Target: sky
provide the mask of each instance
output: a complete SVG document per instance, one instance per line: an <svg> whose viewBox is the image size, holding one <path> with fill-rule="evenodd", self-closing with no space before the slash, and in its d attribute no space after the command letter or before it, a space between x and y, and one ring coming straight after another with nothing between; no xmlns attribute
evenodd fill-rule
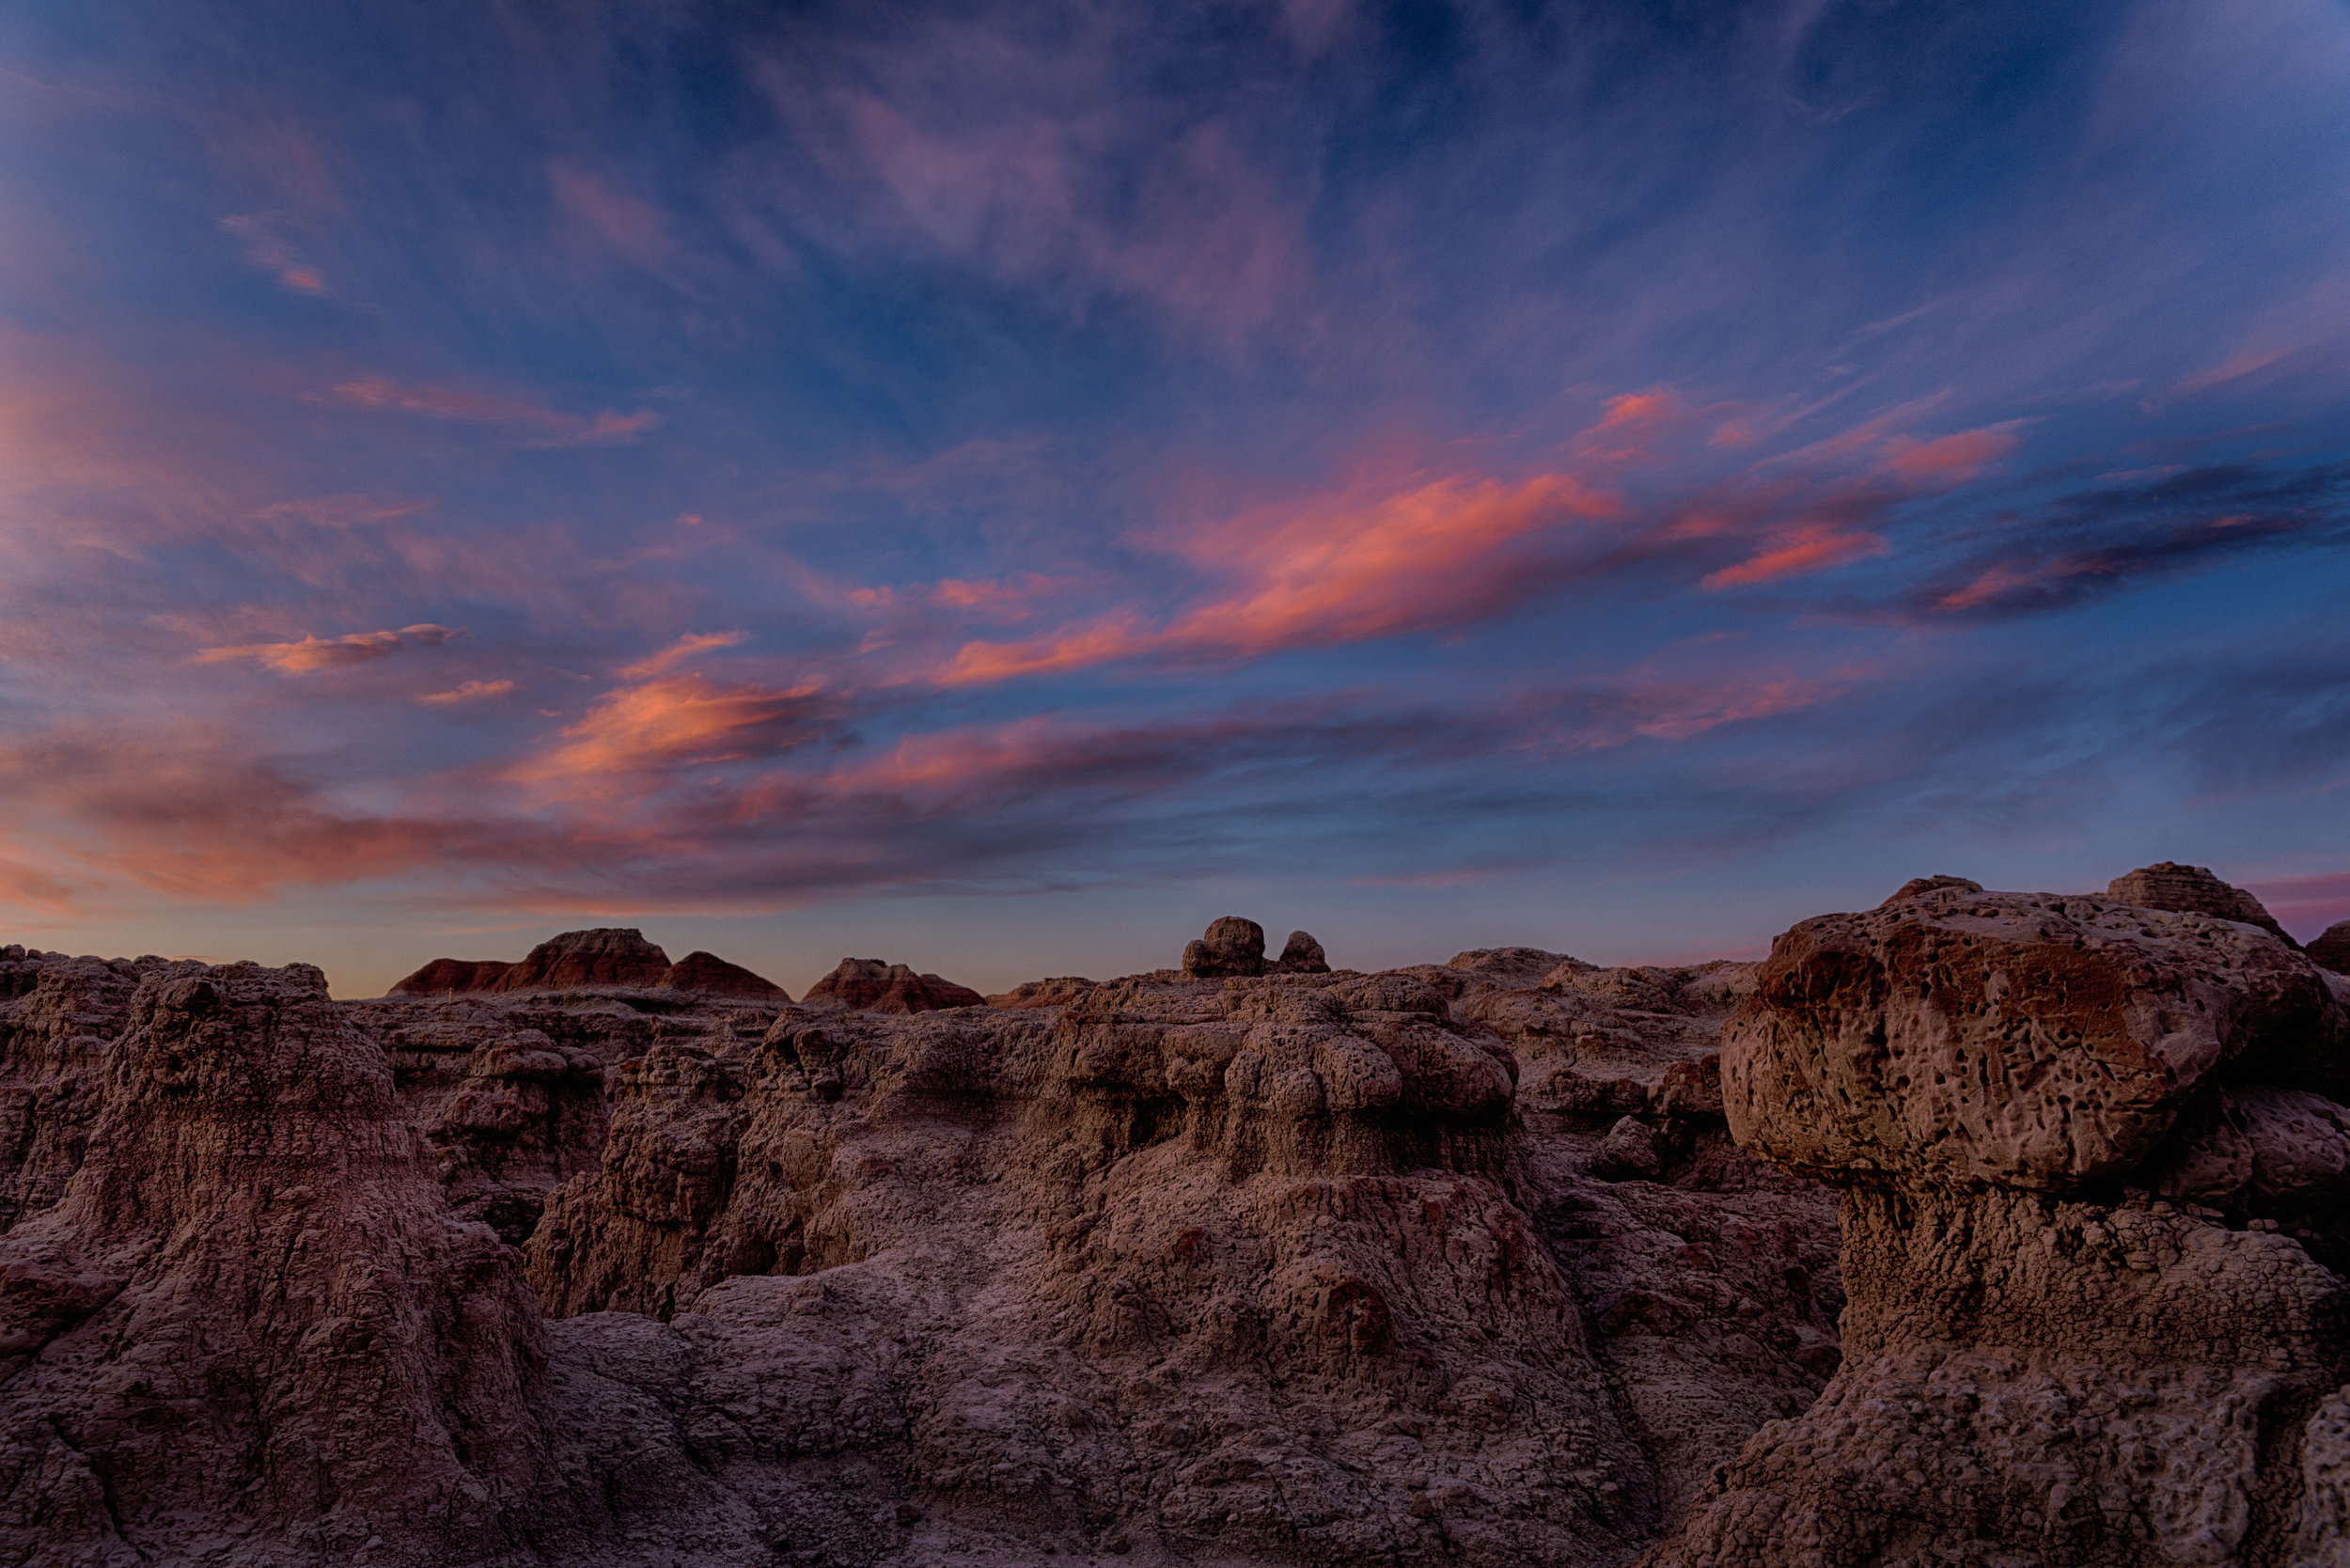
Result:
<svg viewBox="0 0 2350 1568"><path fill-rule="evenodd" d="M1341 966L1370 968L1521 943L1611 964L1758 956L1785 926L1943 871L2007 888L2082 890L2160 858L2250 885L2301 937L2350 915L2350 16L2345 0L1967 6L1812 0L1746 4L562 5L24 0L0 26L0 938L51 949L320 962L339 996L370 996L431 956L513 958L556 930L613 923L742 962L798 992L849 953L979 985L1163 966L1216 915L1311 931Z"/></svg>

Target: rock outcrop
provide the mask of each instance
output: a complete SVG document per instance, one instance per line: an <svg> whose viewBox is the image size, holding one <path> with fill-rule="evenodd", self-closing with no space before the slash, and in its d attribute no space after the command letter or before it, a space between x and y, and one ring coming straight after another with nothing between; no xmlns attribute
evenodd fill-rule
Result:
<svg viewBox="0 0 2350 1568"><path fill-rule="evenodd" d="M917 973L906 965L868 959L844 958L835 970L819 980L803 1000L809 1005L832 1004L856 1011L905 1014L988 1005L988 997L933 974Z"/></svg>
<svg viewBox="0 0 2350 1568"><path fill-rule="evenodd" d="M2292 948L2298 946L2252 893L2218 879L2210 870L2165 861L2142 868L2114 879L2107 887L2107 898L2132 905L2172 912L2201 914L2260 926Z"/></svg>
<svg viewBox="0 0 2350 1568"><path fill-rule="evenodd" d="M2350 1236L2350 984L2246 923L2104 900L1991 893L1944 878L1867 912L1803 922L1762 963L1604 968L1540 949L1494 949L1376 975L1314 969L1306 938L1269 966L1248 922L1219 922L1210 961L1257 972L1030 982L995 1001L903 966L852 959L796 1007L704 954L646 973L633 934L545 958L543 986L335 1004L316 971L0 954L0 1561L550 1568L1075 1561L1584 1568L1673 1564L2321 1563L2350 1550L2350 1377L2342 1340Z"/></svg>
<svg viewBox="0 0 2350 1568"><path fill-rule="evenodd" d="M1951 888L1971 892L1982 892L1981 885L1971 880L1945 874L1911 879L1886 899L1879 908L1925 893Z"/></svg>
<svg viewBox="0 0 2350 1568"><path fill-rule="evenodd" d="M1683 1532L1644 1560L1653 1564L2107 1563L2321 1562L2348 1552L2336 1451L2350 1354L2343 1339L2350 1120L2340 1105L2350 1051L2350 989L2236 915L2158 911L2143 903L1944 886L1856 914L1806 920L1779 938L1724 1036L1722 1073L1729 1124L1743 1145L1841 1191L1844 1363L1821 1400L1796 1419L1766 1426L1706 1490Z"/></svg>
<svg viewBox="0 0 2350 1568"><path fill-rule="evenodd" d="M1024 982L1007 993L988 996L985 999L989 1006L1001 1009L1026 1009L1058 1007L1065 1005L1094 987L1097 982L1083 977L1055 977Z"/></svg>
<svg viewBox="0 0 2350 1568"><path fill-rule="evenodd" d="M398 981L388 994L421 996L440 996L462 993L490 992L499 989L506 975L516 966L511 962L495 960L465 960L444 958L431 961L416 971Z"/></svg>
<svg viewBox="0 0 2350 1568"><path fill-rule="evenodd" d="M1331 972L1324 949L1310 934L1303 931L1292 931L1288 937L1280 957L1268 966L1268 972L1294 974L1325 974Z"/></svg>
<svg viewBox="0 0 2350 1568"><path fill-rule="evenodd" d="M2336 973L2350 974L2350 920L2343 920L2329 927L2307 948L2307 953L2313 962Z"/></svg>
<svg viewBox="0 0 2350 1568"><path fill-rule="evenodd" d="M1258 923L1236 916L1227 916L1213 921L1202 937L1187 944L1182 956L1182 968L1187 976L1203 979L1257 977L1264 972L1264 932Z"/></svg>
<svg viewBox="0 0 2350 1568"><path fill-rule="evenodd" d="M707 951L696 950L665 970L657 983L659 987L780 1005L791 1000L785 989L746 969L721 959Z"/></svg>
<svg viewBox="0 0 2350 1568"><path fill-rule="evenodd" d="M529 1408L544 1341L514 1254L485 1227L456 1222L437 1200L419 1132L403 1112L377 1044L351 1025L315 968L174 964L143 974L128 1002L127 1028L103 1053L103 1099L82 1158L55 1201L0 1238L0 1559L55 1563L187 1562L230 1551L243 1563L314 1562L397 1537L386 1561L480 1560L505 1544L500 1517L534 1495L547 1477L546 1441Z"/></svg>
<svg viewBox="0 0 2350 1568"><path fill-rule="evenodd" d="M645 940L637 929L597 928L560 933L537 947L498 979L494 990L512 992L593 986L658 986L671 966L664 949Z"/></svg>

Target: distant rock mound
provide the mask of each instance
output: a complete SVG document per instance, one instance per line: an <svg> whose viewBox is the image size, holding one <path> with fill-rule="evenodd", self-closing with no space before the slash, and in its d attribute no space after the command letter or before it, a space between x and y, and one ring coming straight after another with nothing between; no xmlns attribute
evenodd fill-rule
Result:
<svg viewBox="0 0 2350 1568"><path fill-rule="evenodd" d="M425 996L496 990L507 974L516 966L511 962L494 960L464 960L444 958L432 960L391 987L391 994Z"/></svg>
<svg viewBox="0 0 2350 1568"><path fill-rule="evenodd" d="M1501 980L1517 979L1536 981L1563 964L1586 968L1591 967L1566 954L1526 947L1512 947L1497 949L1465 950L1449 959L1446 967Z"/></svg>
<svg viewBox="0 0 2350 1568"><path fill-rule="evenodd" d="M2133 870L2108 884L2107 898L2144 908L2207 915L2260 926L2294 948L2299 947L2252 893L2219 880L2210 870L2165 861Z"/></svg>
<svg viewBox="0 0 2350 1568"><path fill-rule="evenodd" d="M1256 922L1233 915L1218 918L1208 927L1203 938L1186 944L1181 965L1186 974L1198 978L1258 977L1265 972L1263 929Z"/></svg>
<svg viewBox="0 0 2350 1568"><path fill-rule="evenodd" d="M753 972L697 949L666 969L657 983L663 987L709 995L731 996L770 1003L788 1003L791 999L785 989Z"/></svg>
<svg viewBox="0 0 2350 1568"><path fill-rule="evenodd" d="M2350 974L2350 918L2331 926L2306 949L2308 956L2321 966L2338 973Z"/></svg>
<svg viewBox="0 0 2350 1568"><path fill-rule="evenodd" d="M1331 972L1324 949L1310 934L1303 931L1293 931L1289 936L1279 959L1269 966L1269 972L1297 974L1325 974Z"/></svg>
<svg viewBox="0 0 2350 1568"><path fill-rule="evenodd" d="M1972 892L1982 892L1982 885L1971 880L1949 875L1936 875L1911 879L1880 903L1879 909L1925 893L1947 888L1957 888Z"/></svg>
<svg viewBox="0 0 2350 1568"><path fill-rule="evenodd" d="M1064 1006L1079 996L1094 988L1097 982L1083 977L1056 977L1024 982L1010 992L987 996L986 1003L992 1008L1012 1010L1033 1009Z"/></svg>
<svg viewBox="0 0 2350 1568"><path fill-rule="evenodd" d="M812 1006L829 1000L855 1011L904 1014L990 1004L983 995L933 975L917 973L905 964L891 964L882 960L844 958L835 971L822 979L807 994L805 1001Z"/></svg>
<svg viewBox="0 0 2350 1568"><path fill-rule="evenodd" d="M502 977L494 989L510 992L589 986L655 986L661 984L671 964L664 949L645 940L640 931L633 928L597 928L560 933L540 944Z"/></svg>

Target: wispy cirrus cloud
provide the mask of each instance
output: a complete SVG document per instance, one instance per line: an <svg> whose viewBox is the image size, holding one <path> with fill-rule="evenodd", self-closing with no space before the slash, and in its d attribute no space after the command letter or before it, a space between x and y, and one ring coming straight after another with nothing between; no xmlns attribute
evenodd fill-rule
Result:
<svg viewBox="0 0 2350 1568"><path fill-rule="evenodd" d="M647 409L622 414L605 409L590 416L569 414L517 398L442 386L404 384L381 376L333 384L323 392L306 394L310 400L365 409L416 415L438 419L509 427L528 433L525 445L546 447L628 443L663 422L660 414Z"/></svg>
<svg viewBox="0 0 2350 1568"><path fill-rule="evenodd" d="M451 628L432 623L417 623L399 630L352 634L324 639L306 634L297 640L201 649L194 662L203 665L247 658L286 674L305 674L361 665L395 654L412 646L437 647L465 635L465 628Z"/></svg>
<svg viewBox="0 0 2350 1568"><path fill-rule="evenodd" d="M493 681L465 681L451 690L420 696L416 700L424 704L434 706L449 706L489 699L509 694L515 689L515 682L510 678Z"/></svg>

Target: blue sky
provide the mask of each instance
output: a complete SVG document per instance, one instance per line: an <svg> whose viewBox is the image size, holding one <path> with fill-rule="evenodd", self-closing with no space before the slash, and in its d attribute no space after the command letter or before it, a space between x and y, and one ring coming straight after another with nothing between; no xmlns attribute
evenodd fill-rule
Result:
<svg viewBox="0 0 2350 1568"><path fill-rule="evenodd" d="M14 940L72 949L313 959L358 996L433 955L509 956L561 926L637 923L674 952L703 945L800 989L845 952L905 960L976 985L1156 965L1219 913L1308 929L1360 967L1517 941L1614 962L1753 952L1789 922L1941 870L2005 886L2086 888L2151 859L2185 858L2256 886L2302 934L2350 914L2350 8L2339 4L1385 7L1299 1L1204 7L19 6L0 28L0 511L13 567L0 585L0 887Z"/></svg>

